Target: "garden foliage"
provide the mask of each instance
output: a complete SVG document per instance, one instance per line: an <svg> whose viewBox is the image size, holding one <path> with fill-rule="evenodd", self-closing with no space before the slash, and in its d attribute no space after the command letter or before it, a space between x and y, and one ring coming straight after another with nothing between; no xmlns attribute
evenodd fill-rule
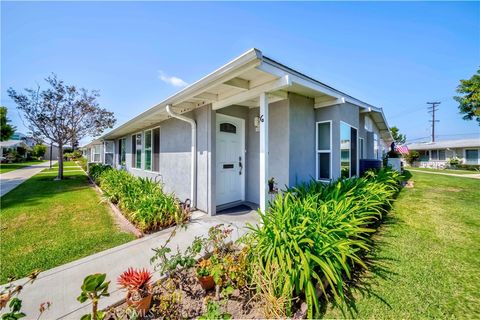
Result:
<svg viewBox="0 0 480 320"><path fill-rule="evenodd" d="M267 213L260 213L262 225L252 227L254 243L251 252L265 274L277 274L276 278L284 280L275 283L271 291L289 303L285 303L285 314L291 317L292 303L297 297L304 299L308 306L308 317L311 318L319 314L318 296L323 293L327 297L327 287L338 302L344 301L345 281L350 278L352 270L355 266L366 268L361 255L371 248L369 236L374 230L371 226L386 213L400 187L398 173L387 169L383 169L376 173L367 171L366 176L359 178L342 179L330 184L325 184L315 181L288 190L271 203ZM280 271L284 275L277 275Z"/></svg>
<svg viewBox="0 0 480 320"><path fill-rule="evenodd" d="M95 164L90 166L89 173L91 177L102 189L106 198L113 203L118 204L129 221L133 223L142 231L151 231L160 229L184 222L188 219L188 213L182 209L179 201L175 198L174 194L169 194L164 192L162 185L149 178L142 178L136 177L123 170L115 170L109 166Z"/></svg>

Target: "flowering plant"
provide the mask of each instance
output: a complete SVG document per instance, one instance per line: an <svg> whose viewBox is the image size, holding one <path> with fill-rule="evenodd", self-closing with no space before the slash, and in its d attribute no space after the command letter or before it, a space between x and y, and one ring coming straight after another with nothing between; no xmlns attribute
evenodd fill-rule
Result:
<svg viewBox="0 0 480 320"><path fill-rule="evenodd" d="M139 295L141 297L145 297L150 293L151 285L151 281L152 273L145 269L137 269L130 268L120 275L117 280L118 285L122 288L133 294Z"/></svg>

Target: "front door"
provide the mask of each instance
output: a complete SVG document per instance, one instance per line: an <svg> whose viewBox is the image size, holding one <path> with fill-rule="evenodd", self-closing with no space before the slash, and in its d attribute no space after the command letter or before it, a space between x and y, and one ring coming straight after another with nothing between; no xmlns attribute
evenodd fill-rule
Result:
<svg viewBox="0 0 480 320"><path fill-rule="evenodd" d="M244 120L239 118L223 115L217 113L216 118L216 206L237 201L244 201L244 179L245 175L244 166L244 149L245 151L244 141L245 137L244 132Z"/></svg>

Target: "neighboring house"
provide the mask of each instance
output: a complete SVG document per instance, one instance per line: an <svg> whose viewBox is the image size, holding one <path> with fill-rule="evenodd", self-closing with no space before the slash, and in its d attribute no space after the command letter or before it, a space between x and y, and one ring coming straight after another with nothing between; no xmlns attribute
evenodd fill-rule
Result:
<svg viewBox="0 0 480 320"><path fill-rule="evenodd" d="M29 147L24 140L15 140L11 139L13 140L1 141L0 144L0 156L2 161L3 161L5 157L9 152L14 151L18 152L21 157L26 158L27 156L27 151Z"/></svg>
<svg viewBox="0 0 480 320"><path fill-rule="evenodd" d="M444 167L450 159L459 159L463 164L472 165L480 165L479 155L480 153L480 137L473 139L467 139L443 141L423 143L413 143L408 145L409 151L418 151L420 155L419 161L415 162L414 166L437 168L438 167Z"/></svg>
<svg viewBox="0 0 480 320"><path fill-rule="evenodd" d="M381 159L392 139L382 109L370 105L264 56L260 50L252 49L242 55L84 147L88 161L101 162L115 166L123 165L132 174L142 177L151 177L163 182L166 192L174 192L182 200L191 198L193 207L213 215L220 209L246 202L257 204L263 211L272 196L268 192L268 181L272 176L280 189L314 179L328 181L340 177L341 171L348 176L357 176L359 171L359 159Z"/></svg>

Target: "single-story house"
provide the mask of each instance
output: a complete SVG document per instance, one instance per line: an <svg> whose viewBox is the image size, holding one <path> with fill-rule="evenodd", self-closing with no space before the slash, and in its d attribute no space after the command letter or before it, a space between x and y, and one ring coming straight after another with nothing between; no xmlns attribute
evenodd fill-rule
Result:
<svg viewBox="0 0 480 320"><path fill-rule="evenodd" d="M4 157L9 153L9 152L14 151L18 152L23 158L26 158L28 149L30 148L24 140L18 140L10 139L12 140L0 141L0 157L3 162Z"/></svg>
<svg viewBox="0 0 480 320"><path fill-rule="evenodd" d="M480 152L480 135L478 138L443 141L429 142L407 144L410 151L416 151L420 153L420 159L414 163L414 166L427 167L431 167L435 168L439 167L443 167L452 159L456 159L460 160L462 164L473 165L480 165L480 160L479 156Z"/></svg>
<svg viewBox="0 0 480 320"><path fill-rule="evenodd" d="M194 207L213 216L218 210L244 203L257 204L263 211L273 195L269 193L268 180L273 177L279 188L296 185L313 179L328 181L344 176L356 176L359 172L359 159L381 159L391 142L392 137L382 109L364 102L265 56L257 49L252 49L125 123L105 134L85 148L89 161L102 162L116 167L120 165L136 176L154 178L163 183L166 191L173 192L182 200L190 198Z"/></svg>

